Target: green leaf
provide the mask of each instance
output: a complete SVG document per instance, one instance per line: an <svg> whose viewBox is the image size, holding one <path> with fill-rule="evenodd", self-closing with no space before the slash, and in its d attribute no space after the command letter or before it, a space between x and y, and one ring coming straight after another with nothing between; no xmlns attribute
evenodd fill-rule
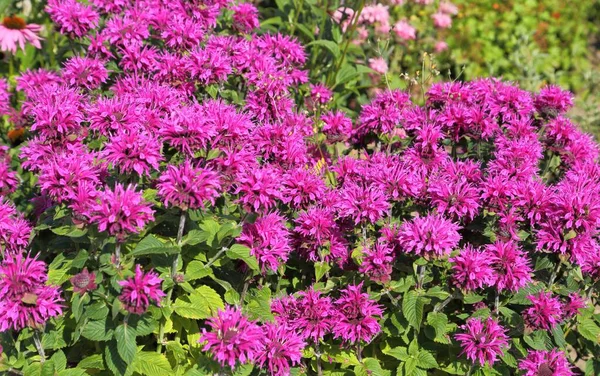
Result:
<svg viewBox="0 0 600 376"><path fill-rule="evenodd" d="M175 254L179 252L179 248L173 245L168 245L157 239L154 235L150 234L140 241L131 253L131 255L136 256L148 255L157 254Z"/></svg>
<svg viewBox="0 0 600 376"><path fill-rule="evenodd" d="M129 375L133 373L133 367L128 367L128 365L121 357L118 350L117 346L118 346L115 340L111 340L105 345L104 359L107 367L111 371L116 375L125 376Z"/></svg>
<svg viewBox="0 0 600 376"><path fill-rule="evenodd" d="M316 282L320 281L322 277L326 275L332 267L326 262L321 261L323 262L316 262L314 263L315 273Z"/></svg>
<svg viewBox="0 0 600 376"><path fill-rule="evenodd" d="M102 356L101 354L94 354L83 359L79 362L77 367L79 368L104 370L105 368Z"/></svg>
<svg viewBox="0 0 600 376"><path fill-rule="evenodd" d="M59 350L52 355L51 359L54 364L55 368L57 372L61 371L65 369L67 364L67 359L63 351Z"/></svg>
<svg viewBox="0 0 600 376"><path fill-rule="evenodd" d="M205 319L215 315L218 309L223 309L224 307L223 301L217 292L208 286L201 286L195 290L196 292L183 297L177 298L173 306L174 311L181 317L192 319Z"/></svg>
<svg viewBox="0 0 600 376"><path fill-rule="evenodd" d="M271 311L271 290L268 288L261 289L253 289L251 292L249 301L247 305L249 316L253 319L258 319L264 321L273 321L274 317Z"/></svg>
<svg viewBox="0 0 600 376"><path fill-rule="evenodd" d="M211 274L212 272L211 268L206 268L204 264L200 261L196 260L192 260L192 261L188 263L185 274L186 281L191 281L205 277Z"/></svg>
<svg viewBox="0 0 600 376"><path fill-rule="evenodd" d="M474 304L479 302L483 300L484 298L484 296L473 293L465 293L464 296L463 300L465 304Z"/></svg>
<svg viewBox="0 0 600 376"><path fill-rule="evenodd" d="M578 323L577 328L579 334L585 338L595 343L600 343L600 327L591 319L584 319Z"/></svg>
<svg viewBox="0 0 600 376"><path fill-rule="evenodd" d="M198 230L193 229L195 230L190 230L182 239L182 245L196 245L205 242L208 238L209 235L206 231Z"/></svg>
<svg viewBox="0 0 600 376"><path fill-rule="evenodd" d="M419 331L421 324L423 316L424 305L424 301L422 297L418 295L415 291L411 290L405 294L402 303L402 310L403 314L411 326Z"/></svg>
<svg viewBox="0 0 600 376"><path fill-rule="evenodd" d="M437 368L438 366L437 362L434 357L430 352L423 350L424 351L420 351L417 357L417 363L418 367L425 369Z"/></svg>
<svg viewBox="0 0 600 376"><path fill-rule="evenodd" d="M365 358L360 365L355 366L354 371L356 376L386 376L390 375L390 371L384 370L378 360L374 358Z"/></svg>
<svg viewBox="0 0 600 376"><path fill-rule="evenodd" d="M321 46L329 50L336 59L340 57L341 52L339 47L338 44L332 41L326 40L316 40L307 44L306 47L313 46Z"/></svg>
<svg viewBox="0 0 600 376"><path fill-rule="evenodd" d="M434 341L441 343L447 343L449 342L446 335L447 331L448 318L444 313L434 312L430 312L427 316L427 321L428 325L432 326L435 332L435 336Z"/></svg>
<svg viewBox="0 0 600 376"><path fill-rule="evenodd" d="M198 226L206 233L206 241L205 241L207 245L212 246L213 241L218 233L221 227L219 223L213 219L209 218L205 220Z"/></svg>
<svg viewBox="0 0 600 376"><path fill-rule="evenodd" d="M385 354L393 357L397 359L402 361L406 361L409 357L407 350L405 347L396 347L391 349L383 351L384 353Z"/></svg>
<svg viewBox="0 0 600 376"><path fill-rule="evenodd" d="M346 83L359 76L355 68L348 64L345 64L338 72L336 76L335 86Z"/></svg>
<svg viewBox="0 0 600 376"><path fill-rule="evenodd" d="M152 333L156 330L158 326L158 322L153 318L146 315L142 316L134 316L129 318L128 324L129 328L134 331L136 336L144 336L148 335Z"/></svg>
<svg viewBox="0 0 600 376"><path fill-rule="evenodd" d="M565 338L564 333L560 325L556 325L552 330L553 337L556 344L558 346L562 349L564 349L565 348L567 344Z"/></svg>
<svg viewBox="0 0 600 376"><path fill-rule="evenodd" d="M146 352L142 351L137 354L137 359L135 364L135 368L136 372L146 376L159 376L170 375L174 373L167 358L162 354L154 352Z"/></svg>
<svg viewBox="0 0 600 376"><path fill-rule="evenodd" d="M249 268L255 271L259 271L259 266L256 257L250 254L250 249L243 245L238 244L234 244L232 247L227 250L226 255L231 259L241 260L245 262Z"/></svg>
<svg viewBox="0 0 600 376"><path fill-rule="evenodd" d="M58 371L58 376L82 376L86 375L86 371L85 369L73 368L71 369L65 369L59 372Z"/></svg>
<svg viewBox="0 0 600 376"><path fill-rule="evenodd" d="M121 324L116 328L115 333L115 338L117 342L117 349L119 354L123 360L129 364L134 361L137 349L136 346L136 340L135 331L126 324Z"/></svg>
<svg viewBox="0 0 600 376"><path fill-rule="evenodd" d="M107 341L112 339L115 326L113 322L106 316L103 320L91 320L86 323L83 328L82 333L83 337L93 341Z"/></svg>

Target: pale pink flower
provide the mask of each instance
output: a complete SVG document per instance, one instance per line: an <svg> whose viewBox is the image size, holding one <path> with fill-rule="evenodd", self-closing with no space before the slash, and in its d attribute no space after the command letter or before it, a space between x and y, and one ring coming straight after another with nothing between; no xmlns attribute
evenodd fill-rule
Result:
<svg viewBox="0 0 600 376"><path fill-rule="evenodd" d="M15 54L18 46L24 52L26 43L30 43L35 47L39 49L41 48L40 40L43 40L36 34L41 30L41 26L36 24L28 24L21 18L17 16L4 17L2 24L0 24L0 49Z"/></svg>

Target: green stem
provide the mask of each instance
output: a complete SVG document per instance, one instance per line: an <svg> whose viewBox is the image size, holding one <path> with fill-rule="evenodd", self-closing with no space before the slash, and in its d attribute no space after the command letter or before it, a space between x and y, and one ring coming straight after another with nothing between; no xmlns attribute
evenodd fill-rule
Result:
<svg viewBox="0 0 600 376"><path fill-rule="evenodd" d="M316 364L317 372L317 376L322 376L323 372L322 374L321 354L318 342L315 345Z"/></svg>
<svg viewBox="0 0 600 376"><path fill-rule="evenodd" d="M46 360L45 352L42 343L41 339L40 332L38 329L34 329L33 333L33 337L34 343L38 352L40 356L40 363L44 363Z"/></svg>
<svg viewBox="0 0 600 376"><path fill-rule="evenodd" d="M217 252L218 253L214 255L204 267L207 268L213 265L222 254L228 250L228 248L227 247L223 247L222 249Z"/></svg>
<svg viewBox="0 0 600 376"><path fill-rule="evenodd" d="M118 269L119 265L120 267L121 255L121 243L117 241L115 248L115 263Z"/></svg>

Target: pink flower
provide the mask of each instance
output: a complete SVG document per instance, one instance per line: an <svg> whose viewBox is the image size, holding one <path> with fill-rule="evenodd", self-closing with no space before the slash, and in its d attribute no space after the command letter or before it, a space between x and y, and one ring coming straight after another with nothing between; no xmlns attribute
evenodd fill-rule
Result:
<svg viewBox="0 0 600 376"><path fill-rule="evenodd" d="M406 40L415 40L416 38L416 29L412 26L406 21L402 20L401 20L394 24L393 30L396 35L401 39Z"/></svg>
<svg viewBox="0 0 600 376"><path fill-rule="evenodd" d="M178 166L169 165L164 173L159 178L159 182L157 185L158 193L164 200L165 206L175 206L185 210L190 209L194 210L204 208L207 201L214 205L215 199L219 197L221 193L221 189L220 180L218 174L210 169L195 167L188 159L185 162Z"/></svg>
<svg viewBox="0 0 600 376"><path fill-rule="evenodd" d="M322 132L326 135L328 140L331 142L336 142L344 140L351 136L352 128L352 120L342 111L337 110L335 111L327 112L322 115L321 119L323 122Z"/></svg>
<svg viewBox="0 0 600 376"><path fill-rule="evenodd" d="M525 310L523 314L524 319L527 324L534 329L541 329L550 330L563 321L563 313L561 301L549 292L540 291L538 294L526 296L532 302L533 306Z"/></svg>
<svg viewBox="0 0 600 376"><path fill-rule="evenodd" d="M244 364L255 360L259 354L263 345L264 335L263 331L252 321L245 317L238 308L227 307L223 310L219 310L216 317L208 318L207 323L213 331L209 332L203 328L199 343L207 342L201 351L209 351L215 359L223 366L228 365L233 369L238 364Z"/></svg>
<svg viewBox="0 0 600 376"><path fill-rule="evenodd" d="M322 105L326 105L330 101L332 97L332 91L323 84L310 84L309 89L310 87L310 100L312 107L316 108Z"/></svg>
<svg viewBox="0 0 600 376"><path fill-rule="evenodd" d="M568 91L562 90L559 86L549 85L541 89L539 93L534 100L534 104L538 112L545 114L551 114L555 116L563 113L569 110L573 104L573 94Z"/></svg>
<svg viewBox="0 0 600 376"><path fill-rule="evenodd" d="M140 265L136 265L135 274L133 278L129 278L123 281L117 281L122 288L119 299L123 305L124 309L133 314L141 315L146 312L150 304L153 303L160 307L160 301L166 295L161 289L162 280L155 272L151 271L144 273L141 269Z"/></svg>
<svg viewBox="0 0 600 376"><path fill-rule="evenodd" d="M321 291L315 290L314 286L306 290L298 293L299 297L296 303L297 314L293 321L288 323L301 334L302 338L307 339L311 339L314 343L318 343L326 335L331 333L335 320L334 316L335 312L330 298L321 296Z"/></svg>
<svg viewBox="0 0 600 376"><path fill-rule="evenodd" d="M352 343L369 342L378 334L382 331L378 319L382 318L383 312L382 307L370 298L368 294L362 292L362 282L357 285L350 285L346 288L341 290L341 295L335 302L335 307L337 311L337 321L333 326L333 333L336 338L341 338L346 342Z"/></svg>
<svg viewBox="0 0 600 376"><path fill-rule="evenodd" d="M94 291L97 287L96 282L95 284L96 274L94 273L89 273L87 268L83 268L85 269L72 277L70 281L73 286L73 292L76 293L83 294L89 291Z"/></svg>
<svg viewBox="0 0 600 376"><path fill-rule="evenodd" d="M390 211L390 205L384 192L377 185L366 185L350 183L345 185L341 192L341 196L338 204L339 212L342 217L350 218L355 224L364 223L374 223Z"/></svg>
<svg viewBox="0 0 600 376"><path fill-rule="evenodd" d="M291 250L289 236L289 232L285 225L285 219L277 213L271 213L263 217L258 218L253 224L245 224L242 233L238 239L240 243L250 248L250 253L256 257L263 272L270 271L277 272L279 265L284 264L287 260Z"/></svg>
<svg viewBox="0 0 600 376"><path fill-rule="evenodd" d="M578 315L580 310L586 308L588 304L586 298L581 296L577 293L571 293L568 297L568 301L563 305L563 309L565 318L570 318Z"/></svg>
<svg viewBox="0 0 600 376"><path fill-rule="evenodd" d="M363 254L362 263L360 264L359 271L367 276L371 280L383 284L388 283L391 279L392 267L394 259L393 250L387 244L381 243L377 243L375 246L369 247L363 250Z"/></svg>
<svg viewBox="0 0 600 376"><path fill-rule="evenodd" d="M557 376L571 376L576 374L570 369L572 368L567 359L564 352L554 349L550 351L543 350L537 351L530 351L527 356L527 357L519 362L519 369L525 371L524 376L538 376L542 375Z"/></svg>
<svg viewBox="0 0 600 376"><path fill-rule="evenodd" d="M5 257L0 266L0 333L12 328L17 331L27 327L37 327L43 325L51 318L62 314L60 288L56 286L46 285L47 278L46 265L42 262L22 254L11 255L5 253Z"/></svg>
<svg viewBox="0 0 600 376"><path fill-rule="evenodd" d="M503 355L505 350L509 348L508 337L505 333L506 331L497 321L490 317L485 321L479 318L471 318L467 320L466 325L460 326L464 333L460 333L454 336L461 344L463 350L462 354L465 354L474 364L477 360L482 367L487 363L491 366L496 362L499 355Z"/></svg>
<svg viewBox="0 0 600 376"><path fill-rule="evenodd" d="M296 228L295 246L299 253L305 258L311 261L336 261L340 264L344 263L348 257L348 250L341 231L335 221L334 213L332 209L322 208L313 206L305 212L301 212L295 222Z"/></svg>
<svg viewBox="0 0 600 376"><path fill-rule="evenodd" d="M102 83L105 83L108 77L108 72L102 61L91 58L75 56L67 60L62 71L63 80L71 86L80 86L90 90L99 88Z"/></svg>
<svg viewBox="0 0 600 376"><path fill-rule="evenodd" d="M446 1L442 1L439 5L439 12L450 15L454 15L458 14L458 7L454 4L450 2Z"/></svg>
<svg viewBox="0 0 600 376"><path fill-rule="evenodd" d="M495 271L492 266L492 260L486 253L474 248L470 245L465 246L458 255L448 260L453 264L452 268L453 272L453 280L455 285L465 291L471 291L480 288L494 286L496 279Z"/></svg>
<svg viewBox="0 0 600 376"><path fill-rule="evenodd" d="M447 50L448 48L448 44L444 41L439 41L435 43L434 47L434 51L437 53L441 53Z"/></svg>
<svg viewBox="0 0 600 376"><path fill-rule="evenodd" d="M271 375L278 376L286 376L290 374L290 364L295 365L300 363L302 358L302 351L305 346L303 339L293 330L284 325L279 325L271 323L267 323L262 327L263 335L261 340L262 344L262 348L258 351L256 360L262 369L265 369L265 365Z"/></svg>
<svg viewBox="0 0 600 376"><path fill-rule="evenodd" d="M263 212L271 209L276 205L276 201L282 198L280 190L281 188L280 173L272 167L264 167L262 168L245 170L238 174L237 181L237 187L234 193L240 196L239 201L249 210L253 210L259 212Z"/></svg>
<svg viewBox="0 0 600 376"><path fill-rule="evenodd" d="M98 25L99 14L90 7L75 0L49 0L46 10L54 22L60 28L60 32L73 38L80 38L88 34L90 30L95 29Z"/></svg>
<svg viewBox="0 0 600 376"><path fill-rule="evenodd" d="M436 27L443 29L449 28L452 24L452 19L450 15L443 13L439 12L432 15L433 20Z"/></svg>
<svg viewBox="0 0 600 376"><path fill-rule="evenodd" d="M126 174L134 171L141 176L143 175L150 176L152 170L158 170L160 161L164 160L161 154L161 145L156 137L144 131L137 131L135 130L129 131L124 130L109 138L100 155L108 162L112 164L113 168L117 168L121 173Z"/></svg>
<svg viewBox="0 0 600 376"><path fill-rule="evenodd" d="M282 189L282 196L284 202L295 208L303 208L307 207L312 203L321 201L326 189L325 183L322 178L304 168L298 168L290 171L283 176Z"/></svg>
<svg viewBox="0 0 600 376"><path fill-rule="evenodd" d="M529 260L525 252L520 249L517 244L511 241L507 242L502 242L498 241L493 244L486 246L486 251L493 263L493 266L496 272L496 287L499 291L503 291L507 290L515 292L529 283L532 279L531 275L532 271Z"/></svg>
<svg viewBox="0 0 600 376"><path fill-rule="evenodd" d="M377 73L382 74L386 74L388 71L388 65L384 58L380 57L376 57L378 58L372 58L368 60L370 68Z"/></svg>
<svg viewBox="0 0 600 376"><path fill-rule="evenodd" d="M404 223L401 227L398 234L398 240L401 247L405 252L409 252L430 257L441 257L450 254L460 241L461 236L458 232L459 226L441 216L430 214L424 217L418 217Z"/></svg>
<svg viewBox="0 0 600 376"><path fill-rule="evenodd" d="M41 30L41 26L34 24L27 24L22 18L12 15L14 16L5 17L0 25L0 50L15 54L17 50L17 45L21 50L25 51L25 44L30 43L35 47L39 49L41 48L40 40L42 39L36 34Z"/></svg>
<svg viewBox="0 0 600 376"><path fill-rule="evenodd" d="M249 33L253 30L258 28L260 25L258 17L258 10L254 4L248 3L239 3L241 4L235 5L231 8L234 12L233 17L233 26L238 30L245 33Z"/></svg>
<svg viewBox="0 0 600 376"><path fill-rule="evenodd" d="M141 193L136 191L135 186L131 185L125 188L120 184L116 184L114 190L107 189L99 194L99 203L93 204L91 208L90 221L97 224L99 232L108 231L110 235L116 236L118 242L123 242L129 233L139 233L147 223L154 220L153 211L150 204L144 201Z"/></svg>

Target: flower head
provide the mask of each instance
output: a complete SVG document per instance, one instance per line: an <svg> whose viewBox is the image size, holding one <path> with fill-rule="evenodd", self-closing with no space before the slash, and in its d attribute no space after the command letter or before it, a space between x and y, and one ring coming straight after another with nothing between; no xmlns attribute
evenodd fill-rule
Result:
<svg viewBox="0 0 600 376"><path fill-rule="evenodd" d="M15 15L11 16L5 17L0 25L0 50L10 52L15 55L18 46L21 50L25 51L25 44L30 43L35 47L39 49L42 47L40 43L41 39L37 33L41 30L41 26L36 24L28 24L21 18Z"/></svg>
<svg viewBox="0 0 600 376"><path fill-rule="evenodd" d="M209 333L204 327L199 342L202 343L206 342L203 351L209 351L216 360L223 366L228 365L233 368L238 364L243 364L250 361L254 361L261 350L262 344L264 337L263 331L253 322L248 319L238 308L227 307L223 310L219 310L216 317L209 318L207 321L208 326L212 329Z"/></svg>
<svg viewBox="0 0 600 376"><path fill-rule="evenodd" d="M288 255L291 250L289 237L289 233L285 225L285 219L277 213L271 213L267 215L259 218L252 224L245 224L242 233L238 239L240 243L250 248L250 253L256 257L263 272L269 271L277 271L279 265L287 261Z"/></svg>
<svg viewBox="0 0 600 376"><path fill-rule="evenodd" d="M96 274L94 273L89 273L87 268L83 268L85 269L72 277L70 281L73 286L73 292L83 294L89 291L94 291L97 287L96 282L95 284Z"/></svg>
<svg viewBox="0 0 600 376"><path fill-rule="evenodd" d="M135 314L140 315L146 312L151 303L153 303L160 307L160 301L166 295L161 289L162 280L155 272L151 271L144 273L139 265L136 265L135 276L123 281L118 282L122 289L119 299L122 303L124 308L129 312Z"/></svg>
<svg viewBox="0 0 600 376"><path fill-rule="evenodd" d="M158 195L164 199L165 206L176 206L184 210L204 208L205 202L209 202L214 205L215 199L219 197L221 189L220 180L218 174L211 169L196 167L187 159L184 163L178 166L169 165L164 173L160 176L158 186Z"/></svg>
<svg viewBox="0 0 600 376"><path fill-rule="evenodd" d="M141 193L136 191L134 186L131 185L125 188L120 184L116 184L114 190L107 189L99 194L99 202L92 205L90 219L91 222L97 223L99 231L108 231L110 235L116 236L118 241L122 241L131 233L137 233L141 231L146 224L154 219L153 211L150 204L144 201Z"/></svg>
<svg viewBox="0 0 600 376"><path fill-rule="evenodd" d="M492 266L492 261L487 253L481 251L474 248L470 245L465 246L458 255L448 260L453 263L452 269L453 271L453 281L456 286L466 291L471 291L476 289L494 285L496 278L495 271Z"/></svg>
<svg viewBox="0 0 600 376"><path fill-rule="evenodd" d="M577 293L571 293L568 297L568 301L563 305L563 309L565 318L569 318L578 315L580 310L586 308L588 304L586 298Z"/></svg>
<svg viewBox="0 0 600 376"><path fill-rule="evenodd" d="M59 303L63 301L60 295L60 288L56 286L46 285L47 278L46 267L44 263L33 258L19 253L14 255L5 254L5 258L0 265L0 333L9 329L20 330L26 327L35 327L45 324L50 318L62 315L62 307Z"/></svg>
<svg viewBox="0 0 600 376"><path fill-rule="evenodd" d="M491 318L484 320L480 318L470 318L461 328L464 332L454 336L461 344L464 353L473 363L478 362L482 366L487 363L491 366L496 362L499 355L503 355L505 349L509 348L508 338L503 327L499 325L495 319Z"/></svg>
<svg viewBox="0 0 600 376"><path fill-rule="evenodd" d="M524 252L513 241L505 242L498 241L494 243L486 246L486 251L493 263L493 266L496 273L496 287L499 291L503 291L507 290L515 292L529 283L532 279L531 275L532 271L529 260Z"/></svg>
<svg viewBox="0 0 600 376"><path fill-rule="evenodd" d="M458 231L461 227L439 215L433 215L431 214L424 217L419 217L415 218L411 221L405 222L401 227L398 234L398 240L403 250L419 255L423 255L433 257L440 257L450 254L460 241L461 237Z"/></svg>
<svg viewBox="0 0 600 376"><path fill-rule="evenodd" d="M521 360L519 364L519 369L525 371L524 376L538 376L542 375L555 376L571 376L576 374L571 370L571 366L565 355L565 353L556 349L550 351L544 350L534 351L530 351L525 359Z"/></svg>
<svg viewBox="0 0 600 376"><path fill-rule="evenodd" d="M276 376L286 376L290 374L290 365L299 364L302 357L302 351L305 346L303 339L293 330L285 325L279 325L271 323L267 323L262 327L263 335L261 340L262 347L257 354L257 361L261 368L267 368L270 374Z"/></svg>
<svg viewBox="0 0 600 376"><path fill-rule="evenodd" d="M363 256L359 271L364 274L373 281L384 284L390 281L392 270L392 264L394 260L393 253L393 249L386 244L380 242L373 246L368 248L363 251Z"/></svg>
<svg viewBox="0 0 600 376"><path fill-rule="evenodd" d="M526 296L534 304L524 311L523 315L526 323L534 329L541 329L550 330L553 328L563 320L563 311L561 301L549 292L540 291L538 294Z"/></svg>
<svg viewBox="0 0 600 376"><path fill-rule="evenodd" d="M71 37L80 38L88 34L89 31L97 27L99 16L97 12L90 7L75 0L49 0L46 9L52 20L59 28L60 32Z"/></svg>
<svg viewBox="0 0 600 376"><path fill-rule="evenodd" d="M123 131L110 138L101 154L101 155L107 162L111 163L123 173L130 173L134 171L140 175L145 175L149 176L152 170L158 170L160 162L163 158L161 154L161 145L155 136L143 131Z"/></svg>
<svg viewBox="0 0 600 376"><path fill-rule="evenodd" d="M362 282L357 285L348 285L347 288L341 290L341 295L335 302L335 307L337 311L337 321L333 327L333 333L336 338L341 338L345 341L351 343L369 342L382 330L378 320L382 318L383 312L382 307L370 298L368 294L362 292Z"/></svg>

